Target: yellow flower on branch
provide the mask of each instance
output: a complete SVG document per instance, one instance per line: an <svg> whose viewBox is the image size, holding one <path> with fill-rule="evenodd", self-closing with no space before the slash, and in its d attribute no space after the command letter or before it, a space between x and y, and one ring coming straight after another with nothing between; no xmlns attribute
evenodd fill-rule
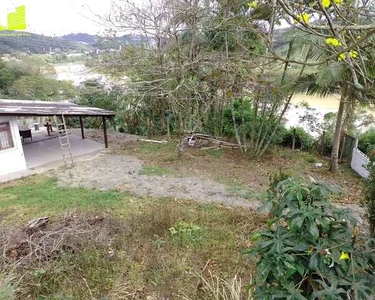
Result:
<svg viewBox="0 0 375 300"><path fill-rule="evenodd" d="M349 54L351 57L355 59L358 58L358 52L353 50L350 50Z"/></svg>
<svg viewBox="0 0 375 300"><path fill-rule="evenodd" d="M342 0L333 0L336 5L338 5L342 3L344 1Z"/></svg>
<svg viewBox="0 0 375 300"><path fill-rule="evenodd" d="M329 0L322 0L322 5L324 8L328 8L331 4L331 1Z"/></svg>
<svg viewBox="0 0 375 300"><path fill-rule="evenodd" d="M252 1L254 2L249 2L248 5L250 8L256 8L258 5L258 1Z"/></svg>
<svg viewBox="0 0 375 300"><path fill-rule="evenodd" d="M327 38L325 42L327 43L325 44L331 45L335 47L342 46L342 44L338 39L334 38Z"/></svg>
<svg viewBox="0 0 375 300"><path fill-rule="evenodd" d="M309 15L306 13L302 13L304 14L298 14L297 17L299 22L302 23L309 24ZM298 23L295 19L294 22L295 24Z"/></svg>
<svg viewBox="0 0 375 300"><path fill-rule="evenodd" d="M341 61L346 59L346 54L345 53L341 53L340 55L339 53L338 60L339 61Z"/></svg>
<svg viewBox="0 0 375 300"><path fill-rule="evenodd" d="M350 259L349 254L345 252L341 252L340 260L349 260Z"/></svg>

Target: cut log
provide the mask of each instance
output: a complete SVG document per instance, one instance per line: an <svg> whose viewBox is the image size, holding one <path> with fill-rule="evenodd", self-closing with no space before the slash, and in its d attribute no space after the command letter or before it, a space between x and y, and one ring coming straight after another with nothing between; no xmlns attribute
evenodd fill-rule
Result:
<svg viewBox="0 0 375 300"><path fill-rule="evenodd" d="M139 141L145 142L156 143L162 144L166 144L169 142L165 140L160 141L154 140L143 139L139 139Z"/></svg>

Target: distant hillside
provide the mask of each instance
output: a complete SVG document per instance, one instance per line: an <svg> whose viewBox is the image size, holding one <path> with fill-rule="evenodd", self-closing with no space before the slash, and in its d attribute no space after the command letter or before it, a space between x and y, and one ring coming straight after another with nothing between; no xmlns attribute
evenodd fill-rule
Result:
<svg viewBox="0 0 375 300"><path fill-rule="evenodd" d="M92 35L85 33L79 33L75 34L71 33L72 34L65 35L60 38L63 39L63 40L73 42L81 42L85 43L89 45L93 45L97 43L99 38L100 37L96 35Z"/></svg>
<svg viewBox="0 0 375 300"><path fill-rule="evenodd" d="M24 33L29 36L6 36L7 34L13 32L2 31L0 37L0 54L7 54L17 52L24 52L34 54L46 53L51 51L56 52L87 51L92 51L96 49L104 50L113 49L118 49L119 47L131 44L136 45L140 45L143 39L142 35L134 35L130 34L119 37L102 37L98 35L92 35L84 33L70 34L59 37L53 37L35 34Z"/></svg>
<svg viewBox="0 0 375 300"><path fill-rule="evenodd" d="M113 48L114 49L119 48L119 46L132 45L140 45L144 38L142 35L137 35L129 34L118 37L104 37L97 35L91 35L84 33L78 33L76 34L71 34L62 36L61 38L66 41L73 42L79 42L87 44L97 49L105 50Z"/></svg>
<svg viewBox="0 0 375 300"><path fill-rule="evenodd" d="M71 41L67 41L62 39L58 37L52 37L35 34L29 34L29 36L6 36L6 34L11 32L3 31L1 36L0 34L0 54L19 52L26 52L34 54L37 54L49 52L50 50L58 52L61 51L89 50L90 47L81 43Z"/></svg>

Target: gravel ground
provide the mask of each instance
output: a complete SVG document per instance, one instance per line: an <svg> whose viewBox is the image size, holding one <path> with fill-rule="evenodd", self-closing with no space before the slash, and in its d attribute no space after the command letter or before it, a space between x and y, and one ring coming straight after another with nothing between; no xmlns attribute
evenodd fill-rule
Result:
<svg viewBox="0 0 375 300"><path fill-rule="evenodd" d="M131 156L110 154L105 152L94 156L90 159L76 161L74 169L70 169L58 168L48 174L58 177L60 186L82 187L101 190L120 190L129 191L137 195L143 196L162 197L171 197L179 199L187 199L197 201L203 203L220 203L226 205L248 207L254 209L260 206L260 202L256 199L245 199L239 196L235 196L228 191L228 187L223 184L210 180L205 180L194 176L188 177L178 177L171 175L156 176L140 175L139 172L142 169L143 161ZM354 214L362 225L365 225L363 221L365 212L363 208L356 204L341 204L337 203L336 205L341 208L350 209Z"/></svg>
<svg viewBox="0 0 375 300"><path fill-rule="evenodd" d="M141 196L166 197L171 197L181 199L189 199L205 203L210 203L215 202L227 205L248 207L253 209L257 208L260 204L259 200L253 199L248 200L238 196L234 196L229 193L225 185L209 180L203 180L197 177L156 176L138 175L144 162L131 156L108 154L103 153L90 160L76 162L74 169L66 169L60 168L49 174L59 177L59 183L64 186L83 187L92 188L102 190L125 190Z"/></svg>

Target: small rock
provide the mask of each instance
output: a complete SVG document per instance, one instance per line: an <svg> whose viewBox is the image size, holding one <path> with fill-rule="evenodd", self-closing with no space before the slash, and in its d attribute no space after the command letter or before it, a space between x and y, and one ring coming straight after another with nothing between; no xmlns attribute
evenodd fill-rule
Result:
<svg viewBox="0 0 375 300"><path fill-rule="evenodd" d="M323 163L315 163L314 166L318 168L323 167Z"/></svg>

